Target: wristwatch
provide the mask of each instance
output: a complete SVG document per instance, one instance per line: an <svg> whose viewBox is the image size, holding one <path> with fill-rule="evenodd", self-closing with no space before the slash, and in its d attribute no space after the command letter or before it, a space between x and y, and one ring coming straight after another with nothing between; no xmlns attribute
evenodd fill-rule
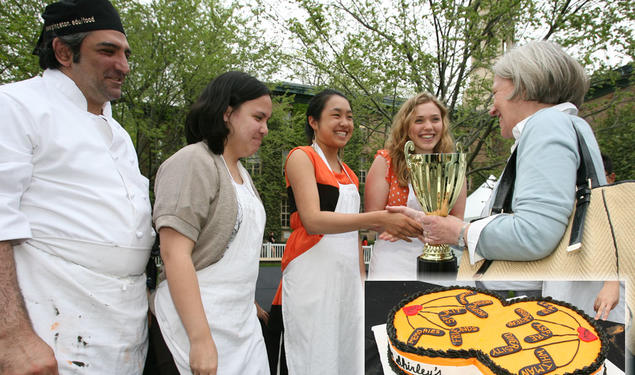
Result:
<svg viewBox="0 0 635 375"><path fill-rule="evenodd" d="M464 248L466 247L465 234L466 229L469 224L470 223L464 223L460 231L457 243L459 247Z"/></svg>

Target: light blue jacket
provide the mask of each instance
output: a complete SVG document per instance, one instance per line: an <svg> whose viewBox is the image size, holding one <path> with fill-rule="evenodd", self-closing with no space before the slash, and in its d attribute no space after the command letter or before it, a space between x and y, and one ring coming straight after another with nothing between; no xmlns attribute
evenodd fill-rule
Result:
<svg viewBox="0 0 635 375"><path fill-rule="evenodd" d="M553 108L546 108L535 113L526 123L517 145L516 176L512 206L513 214L501 214L485 226L478 240L476 252L487 259L523 261L540 259L550 254L558 244L566 229L569 217L573 210L575 199L576 172L580 162L576 135L571 123L574 123L588 146L601 185L606 184L606 180L599 147L588 123L582 118L565 113Z"/></svg>

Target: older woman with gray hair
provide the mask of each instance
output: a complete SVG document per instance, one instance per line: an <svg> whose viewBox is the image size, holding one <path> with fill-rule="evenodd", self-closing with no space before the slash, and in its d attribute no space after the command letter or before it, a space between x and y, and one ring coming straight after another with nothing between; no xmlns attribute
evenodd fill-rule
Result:
<svg viewBox="0 0 635 375"><path fill-rule="evenodd" d="M535 41L511 50L501 57L494 67L493 102L489 115L499 118L502 137L516 139L512 149L516 149L516 174L511 206L513 214L506 213L489 216L468 224L455 217L423 216L414 212L407 212L413 216L418 216L423 223L424 241L434 244L446 243L466 247L472 264L482 259L524 261L536 260L548 256L557 246L565 231L575 203L576 172L580 162L575 126L588 146L600 184L606 184L600 151L589 123L576 115L590 84L581 65L554 43L545 41ZM405 207L391 210L405 213Z"/></svg>

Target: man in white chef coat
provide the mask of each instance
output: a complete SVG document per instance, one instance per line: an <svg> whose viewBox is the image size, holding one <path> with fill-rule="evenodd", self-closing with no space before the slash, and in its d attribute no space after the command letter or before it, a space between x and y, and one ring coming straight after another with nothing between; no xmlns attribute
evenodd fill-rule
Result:
<svg viewBox="0 0 635 375"><path fill-rule="evenodd" d="M65 374L83 372L94 374L142 374L147 348L146 299L144 270L154 238L151 221L147 179L140 174L137 157L129 135L112 117L110 101L120 97L122 84L129 71L128 58L130 50L118 13L108 0L64 0L47 6L42 16L45 22L35 52L44 71L41 76L0 87L0 374Z"/></svg>

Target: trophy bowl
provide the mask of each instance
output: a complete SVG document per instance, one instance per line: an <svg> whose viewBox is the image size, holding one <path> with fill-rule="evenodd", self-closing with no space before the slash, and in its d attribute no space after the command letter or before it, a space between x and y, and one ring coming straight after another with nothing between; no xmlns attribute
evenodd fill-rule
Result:
<svg viewBox="0 0 635 375"><path fill-rule="evenodd" d="M404 147L404 153L412 188L425 214L430 215L447 216L451 210L459 196L464 183L466 170L466 154L462 152L461 145L457 144L458 153L442 153L416 154L413 141L407 141ZM456 258L448 244L434 245L426 244L418 258L418 279L435 277L431 274L444 274L448 276L455 275L457 271Z"/></svg>

